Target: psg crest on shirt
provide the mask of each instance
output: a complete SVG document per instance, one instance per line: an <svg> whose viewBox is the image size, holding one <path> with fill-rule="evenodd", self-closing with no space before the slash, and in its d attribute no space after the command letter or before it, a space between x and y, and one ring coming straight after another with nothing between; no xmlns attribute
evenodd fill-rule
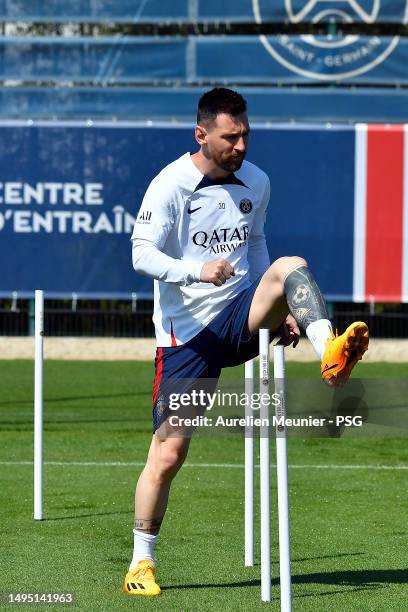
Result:
<svg viewBox="0 0 408 612"><path fill-rule="evenodd" d="M245 198L241 200L239 206L241 212L246 214L251 212L253 207L253 205L251 201L249 199Z"/></svg>

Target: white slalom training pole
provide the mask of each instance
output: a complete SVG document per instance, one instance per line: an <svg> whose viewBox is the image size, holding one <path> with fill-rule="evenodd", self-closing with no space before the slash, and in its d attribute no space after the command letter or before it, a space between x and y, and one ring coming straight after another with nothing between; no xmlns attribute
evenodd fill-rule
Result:
<svg viewBox="0 0 408 612"><path fill-rule="evenodd" d="M280 563L280 586L281 612L291 612L291 567L290 544L290 525L289 502L288 469L287 438L287 431L286 426L277 424L276 429L277 484L278 496L279 549ZM276 418L286 418L285 395L285 360L284 347L277 344L274 348L274 373L275 393L279 394L280 401L276 408Z"/></svg>
<svg viewBox="0 0 408 612"><path fill-rule="evenodd" d="M254 435L253 426L249 424L252 413L252 400L254 389L254 361L251 360L245 363L245 392L247 400L245 406L245 417L246 421L245 432L245 566L249 567L254 565Z"/></svg>
<svg viewBox="0 0 408 612"><path fill-rule="evenodd" d="M269 330L265 329L261 329L259 333L259 362L260 394L268 394L268 401L261 401L260 414L261 421L260 434L260 501L261 523L261 597L262 601L271 601L271 553L270 530L270 462L269 439Z"/></svg>
<svg viewBox="0 0 408 612"><path fill-rule="evenodd" d="M44 324L44 298L42 290L35 290L35 355L34 408L34 520L43 520L43 443L42 439L43 435L43 346Z"/></svg>

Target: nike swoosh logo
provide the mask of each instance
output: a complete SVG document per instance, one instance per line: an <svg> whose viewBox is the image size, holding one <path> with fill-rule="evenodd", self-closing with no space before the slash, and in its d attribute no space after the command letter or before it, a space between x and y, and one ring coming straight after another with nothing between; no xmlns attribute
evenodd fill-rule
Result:
<svg viewBox="0 0 408 612"><path fill-rule="evenodd" d="M338 364L335 364L331 366L330 367L326 365L324 369L323 368L323 373L324 373L338 366Z"/></svg>
<svg viewBox="0 0 408 612"><path fill-rule="evenodd" d="M194 209L191 209L189 206L187 210L188 214L191 214L195 212L201 208L201 207L201 206Z"/></svg>

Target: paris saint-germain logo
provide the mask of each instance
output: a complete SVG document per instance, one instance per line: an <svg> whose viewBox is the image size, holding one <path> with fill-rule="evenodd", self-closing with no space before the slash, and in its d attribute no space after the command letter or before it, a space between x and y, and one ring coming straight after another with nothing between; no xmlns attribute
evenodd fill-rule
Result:
<svg viewBox="0 0 408 612"><path fill-rule="evenodd" d="M282 34L276 37L260 36L261 41L265 49L276 61L289 70L305 77L325 81L330 81L351 78L370 71L385 61L399 43L399 36L386 37L349 35L317 36L310 35L292 36ZM387 21L387 8L388 0L252 0L253 10L256 22L261 23L277 13L282 14L283 18L293 24L326 22L374 24L378 21ZM399 7L394 9L398 13L399 23L406 23L408 19L408 0L391 3Z"/></svg>
<svg viewBox="0 0 408 612"><path fill-rule="evenodd" d="M245 214L251 213L253 206L252 202L248 199L247 198L243 198L240 202L239 207L241 212Z"/></svg>

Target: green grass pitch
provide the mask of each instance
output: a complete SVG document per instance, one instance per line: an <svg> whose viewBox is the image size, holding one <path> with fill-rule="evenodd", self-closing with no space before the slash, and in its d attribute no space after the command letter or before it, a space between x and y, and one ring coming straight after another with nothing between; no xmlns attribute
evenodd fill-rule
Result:
<svg viewBox="0 0 408 612"><path fill-rule="evenodd" d="M152 364L141 362L45 362L44 447L44 522L33 522L33 363L26 361L1 361L0 366L1 393L0 400L0 502L2 543L0 592L75 592L77 611L161 610L182 612L279 610L279 579L276 516L276 478L272 471L273 603L260 603L259 531L256 519L257 563L254 568L244 568L243 522L244 518L243 461L244 446L242 436L197 436L192 443L188 463L176 478L157 547L158 577L164 593L158 598L131 598L120 591L131 555L134 487L151 437L151 404ZM406 438L356 438L346 435L339 439L293 439L289 441L293 595L293 611L402 611L408 609L407 515L408 511L407 481L408 467L408 446ZM360 364L359 376L407 378L407 364ZM316 377L317 364L288 365L288 376ZM49 610L52 606L35 605L34 609ZM2 605L1 609L23 608ZM61 605L57 609L72 609Z"/></svg>

